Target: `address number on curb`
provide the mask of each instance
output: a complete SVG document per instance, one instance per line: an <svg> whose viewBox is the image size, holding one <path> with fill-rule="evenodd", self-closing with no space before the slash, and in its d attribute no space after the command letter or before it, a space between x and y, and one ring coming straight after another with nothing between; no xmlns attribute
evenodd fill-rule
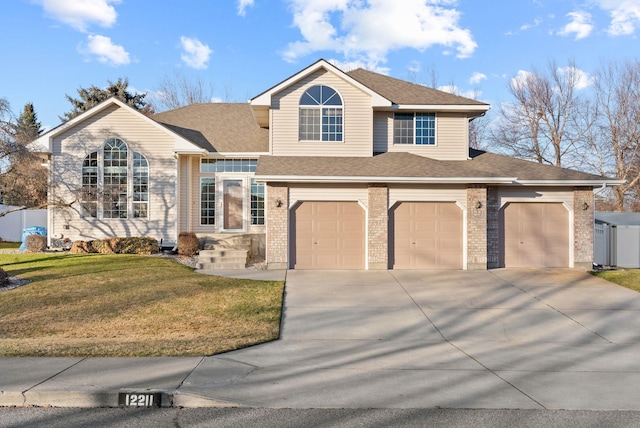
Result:
<svg viewBox="0 0 640 428"><path fill-rule="evenodd" d="M120 392L119 395L119 405L127 407L160 407L161 403L161 393L137 392Z"/></svg>

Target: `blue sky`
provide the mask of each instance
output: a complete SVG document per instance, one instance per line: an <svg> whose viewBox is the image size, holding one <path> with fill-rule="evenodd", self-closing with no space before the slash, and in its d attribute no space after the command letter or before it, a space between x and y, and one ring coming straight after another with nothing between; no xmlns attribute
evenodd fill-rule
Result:
<svg viewBox="0 0 640 428"><path fill-rule="evenodd" d="M119 77L128 77L132 88L141 92L154 92L164 77L178 71L187 76L196 76L213 84L216 98L227 101L246 101L320 58L330 60L345 70L360 66L418 83L431 84L435 74L438 87L454 85L461 94L477 93L480 100L491 103L495 111L500 103L509 100L507 85L520 71L546 67L550 59L564 67L571 58L588 78L602 61L636 59L640 51L640 0L186 0L165 2L142 0L4 0L1 17L2 58L0 72L0 96L9 100L15 113L19 113L26 102L33 102L42 124L51 128L59 123L58 117L71 108L64 95L76 96L77 87L103 86Z"/></svg>

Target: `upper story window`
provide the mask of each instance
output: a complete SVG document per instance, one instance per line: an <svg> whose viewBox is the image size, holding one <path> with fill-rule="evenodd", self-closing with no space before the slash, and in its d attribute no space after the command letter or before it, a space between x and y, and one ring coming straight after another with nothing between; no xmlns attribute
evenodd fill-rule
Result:
<svg viewBox="0 0 640 428"><path fill-rule="evenodd" d="M435 145L435 140L436 117L434 113L394 113L394 130L393 143L397 144Z"/></svg>
<svg viewBox="0 0 640 428"><path fill-rule="evenodd" d="M321 85L316 85L306 90L300 99L299 114L299 140L304 141L343 141L343 106L341 97L335 90L327 86Z"/></svg>
<svg viewBox="0 0 640 428"><path fill-rule="evenodd" d="M83 161L82 168L81 200L82 216L87 217L100 217L100 213L103 218L148 218L149 182L149 168L147 158L140 153L129 151L126 143L118 138L111 138L106 140L101 150L88 154Z"/></svg>

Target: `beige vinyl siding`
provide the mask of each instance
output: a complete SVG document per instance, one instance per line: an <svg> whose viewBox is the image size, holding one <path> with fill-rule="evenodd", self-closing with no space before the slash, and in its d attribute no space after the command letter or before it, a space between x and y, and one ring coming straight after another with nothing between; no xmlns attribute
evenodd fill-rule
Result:
<svg viewBox="0 0 640 428"><path fill-rule="evenodd" d="M51 166L53 187L51 196L52 200L73 201L81 184L81 175L82 163L87 154L100 150L107 138L120 138L127 144L129 151L139 152L147 158L149 166L149 218L144 219L132 218L126 219L80 218L79 203L73 204L71 208L52 208L51 234L59 233L74 240L85 240L119 236L148 236L174 243L177 237L176 180L177 162L174 156L174 140L170 135L129 111L113 105L62 133L53 141Z"/></svg>
<svg viewBox="0 0 640 428"><path fill-rule="evenodd" d="M178 232L189 231L191 230L190 225L190 200L191 182L190 178L193 174L192 165L192 156L185 156L183 155L179 157L179 183L178 187L179 191L179 201Z"/></svg>
<svg viewBox="0 0 640 428"><path fill-rule="evenodd" d="M468 120L465 114L459 113L436 113L436 145L425 145L393 144L393 112L374 112L374 152L407 152L440 160L464 160L468 158Z"/></svg>
<svg viewBox="0 0 640 428"><path fill-rule="evenodd" d="M357 201L366 206L368 194L366 185L359 186L347 185L321 185L299 184L291 184L289 187L289 205L293 206L300 201Z"/></svg>
<svg viewBox="0 0 640 428"><path fill-rule="evenodd" d="M389 205L390 207L399 202L405 201L424 202L456 202L461 206L465 206L467 197L466 187L462 186L445 187L443 186L430 186L430 187L411 185L389 185Z"/></svg>
<svg viewBox="0 0 640 428"><path fill-rule="evenodd" d="M573 188L547 188L547 189L538 187L534 188L520 187L500 187L498 192L500 207L502 207L509 202L561 202L571 210L573 210Z"/></svg>
<svg viewBox="0 0 640 428"><path fill-rule="evenodd" d="M371 97L332 73L323 70L315 73L297 82L273 97L271 108L271 145L273 156L371 156L373 135ZM299 101L302 95L309 87L320 84L329 86L339 93L343 102L343 142L300 142L298 136Z"/></svg>

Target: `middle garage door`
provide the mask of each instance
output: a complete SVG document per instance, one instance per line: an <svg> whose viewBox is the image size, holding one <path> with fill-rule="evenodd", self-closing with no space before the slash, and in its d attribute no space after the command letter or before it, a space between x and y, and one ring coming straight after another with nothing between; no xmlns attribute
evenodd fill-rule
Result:
<svg viewBox="0 0 640 428"><path fill-rule="evenodd" d="M390 264L393 269L463 269L463 219L462 210L453 202L401 202L390 212Z"/></svg>
<svg viewBox="0 0 640 428"><path fill-rule="evenodd" d="M357 202L335 201L305 201L296 207L292 214L293 233L292 242L292 268L297 269L365 269L365 217L364 210Z"/></svg>

